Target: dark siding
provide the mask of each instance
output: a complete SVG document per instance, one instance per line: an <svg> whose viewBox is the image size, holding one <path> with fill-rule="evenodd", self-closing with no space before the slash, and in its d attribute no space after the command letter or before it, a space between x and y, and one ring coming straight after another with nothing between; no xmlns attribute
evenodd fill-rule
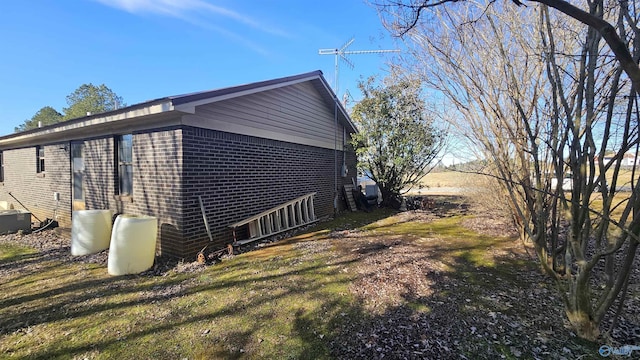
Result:
<svg viewBox="0 0 640 360"><path fill-rule="evenodd" d="M83 152L85 167L84 177L85 187L85 201L87 209L111 209L117 212L123 212L118 207L114 197L114 185L115 181L114 172L114 146L113 137L108 137L99 139L87 140L83 142Z"/></svg>
<svg viewBox="0 0 640 360"><path fill-rule="evenodd" d="M133 134L133 160L134 170L133 197L120 199L116 194L117 181L114 160L114 136L84 140L85 180L86 209L112 209L114 213L143 214L157 217L159 221L158 253L162 255L190 259L207 244L210 249L221 248L232 242L231 224L310 192L317 192L314 203L317 217L333 215L334 181L335 171L338 170L338 187L350 182L355 173L355 154L347 151L346 161L349 165L349 176L343 179L339 174L344 153L328 149L186 126L182 128L161 129ZM36 174L35 147L2 151L5 158L5 178L0 199L21 208L7 193L12 193L41 219L52 218L57 206L52 193L60 192L60 202L57 212L61 226L70 227L71 211L71 186L69 144L45 145L46 171L43 176ZM214 244L209 243L198 200L198 195L202 196L208 221L214 237ZM339 192L339 211L344 208L343 193Z"/></svg>
<svg viewBox="0 0 640 360"><path fill-rule="evenodd" d="M159 219L159 240L158 245L161 254L184 258L185 253L182 236L183 226L182 201L183 185L181 170L182 166L182 129L169 129L165 130L133 134L133 166L134 170L133 189L133 203L125 204L125 208L129 208L133 213L154 216Z"/></svg>
<svg viewBox="0 0 640 360"><path fill-rule="evenodd" d="M322 97L310 82L305 82L286 87L269 90L235 98L218 101L211 104L198 106L194 115L188 115L184 117L187 125L221 131L272 139L289 142L323 147L333 150L335 146L335 136L342 137L343 128L340 124L335 133L334 107L327 107ZM338 149L341 150L342 143L338 143Z"/></svg>

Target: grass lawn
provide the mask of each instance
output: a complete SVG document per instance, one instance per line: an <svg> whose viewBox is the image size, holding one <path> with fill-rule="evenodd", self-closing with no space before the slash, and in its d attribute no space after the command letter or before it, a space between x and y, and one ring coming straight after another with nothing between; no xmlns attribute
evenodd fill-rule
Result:
<svg viewBox="0 0 640 360"><path fill-rule="evenodd" d="M551 287L518 243L509 237L489 236L473 229L474 216L445 201L440 214L397 214L383 209L370 213L352 213L309 229L303 234L271 244L207 267L177 266L162 275L108 276L105 265L56 256L57 252L39 252L12 242L0 241L0 358L83 359L206 359L226 358L297 359L400 357L421 358L577 358L596 358L598 345L581 343L564 326L562 311Z"/></svg>

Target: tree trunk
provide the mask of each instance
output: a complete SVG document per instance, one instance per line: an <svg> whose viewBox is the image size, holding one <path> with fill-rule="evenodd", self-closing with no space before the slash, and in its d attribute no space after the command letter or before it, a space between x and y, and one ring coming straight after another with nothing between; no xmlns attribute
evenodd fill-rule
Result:
<svg viewBox="0 0 640 360"><path fill-rule="evenodd" d="M400 201L396 195L394 193L383 187L380 187L380 191L382 196L382 206L389 207L396 209L400 209L399 208L401 204Z"/></svg>
<svg viewBox="0 0 640 360"><path fill-rule="evenodd" d="M600 334L599 328L599 324L585 311L581 309L572 309L566 308L566 314L568 319L572 326L576 330L578 337L586 339L592 341L597 341Z"/></svg>

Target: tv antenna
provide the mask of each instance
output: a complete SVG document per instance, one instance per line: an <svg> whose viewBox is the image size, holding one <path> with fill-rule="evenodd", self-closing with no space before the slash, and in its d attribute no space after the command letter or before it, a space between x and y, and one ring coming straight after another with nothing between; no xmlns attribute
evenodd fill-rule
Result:
<svg viewBox="0 0 640 360"><path fill-rule="evenodd" d="M354 99L349 90L348 89L344 91L346 92L344 93L342 103L343 101L343 106L346 107L349 101Z"/></svg>
<svg viewBox="0 0 640 360"><path fill-rule="evenodd" d="M338 81L339 63L339 59L342 59L352 70L354 67L354 65L348 57L348 55L361 54L391 53L398 52L401 50L347 50L350 45L355 41L355 38L352 38L349 40L339 48L327 49L319 49L319 55L335 55L335 76L334 81L335 93L338 97L338 88L339 90Z"/></svg>

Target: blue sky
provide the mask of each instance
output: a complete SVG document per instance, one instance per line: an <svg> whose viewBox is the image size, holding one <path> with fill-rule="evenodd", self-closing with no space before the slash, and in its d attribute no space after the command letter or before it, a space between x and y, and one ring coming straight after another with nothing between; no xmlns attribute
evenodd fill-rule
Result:
<svg viewBox="0 0 640 360"><path fill-rule="evenodd" d="M44 106L51 106L61 112L67 106L65 97L84 83L105 84L123 98L130 105L155 98L248 83L317 70L322 70L326 79L332 84L334 80L334 56L318 55L318 49L338 47L354 36L355 41L348 50L368 50L397 48L394 41L384 29L374 8L358 0L335 1L277 0L252 1L228 0L32 0L4 2L0 16L0 34L3 50L0 59L0 135L8 134ZM356 99L360 96L355 84L361 76L384 75L390 55L352 55L353 70L341 62L339 77L340 95L347 89Z"/></svg>

